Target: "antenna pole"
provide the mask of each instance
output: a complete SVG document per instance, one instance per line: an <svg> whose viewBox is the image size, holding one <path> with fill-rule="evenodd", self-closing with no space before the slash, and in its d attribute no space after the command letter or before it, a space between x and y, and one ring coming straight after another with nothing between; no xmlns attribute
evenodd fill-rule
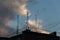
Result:
<svg viewBox="0 0 60 40"><path fill-rule="evenodd" d="M35 25L37 25L37 15L35 13L35 23L36 21ZM36 31L37 33L37 29L36 27Z"/></svg>
<svg viewBox="0 0 60 40"><path fill-rule="evenodd" d="M17 35L19 32L19 15L17 15Z"/></svg>
<svg viewBox="0 0 60 40"><path fill-rule="evenodd" d="M28 14L29 12L27 10L27 23L26 21L27 26L26 24L27 29L29 29L28 24L29 17Z"/></svg>
<svg viewBox="0 0 60 40"><path fill-rule="evenodd" d="M37 14L35 14L35 21L36 21L35 25L37 25L36 32L38 31L39 27L38 19L37 18Z"/></svg>

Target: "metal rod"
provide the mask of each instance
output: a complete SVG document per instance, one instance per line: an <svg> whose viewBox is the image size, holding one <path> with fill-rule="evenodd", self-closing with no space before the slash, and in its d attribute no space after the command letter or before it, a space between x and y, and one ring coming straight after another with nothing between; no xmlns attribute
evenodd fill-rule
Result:
<svg viewBox="0 0 60 40"><path fill-rule="evenodd" d="M27 23L26 21L27 26L26 24L27 29L29 29L28 25L29 15L28 17L29 12L27 10Z"/></svg>
<svg viewBox="0 0 60 40"><path fill-rule="evenodd" d="M19 15L17 15L17 35L19 32Z"/></svg>
<svg viewBox="0 0 60 40"><path fill-rule="evenodd" d="M35 23L36 21L35 25L37 25L37 15L35 13ZM37 29L36 27L36 31L37 33Z"/></svg>

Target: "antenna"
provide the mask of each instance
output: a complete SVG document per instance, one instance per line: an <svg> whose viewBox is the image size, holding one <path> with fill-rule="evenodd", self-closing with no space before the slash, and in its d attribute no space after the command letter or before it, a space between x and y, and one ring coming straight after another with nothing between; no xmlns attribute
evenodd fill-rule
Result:
<svg viewBox="0 0 60 40"><path fill-rule="evenodd" d="M29 17L28 14L29 12L27 10L27 17L26 24L26 28L29 29L28 24Z"/></svg>
<svg viewBox="0 0 60 40"><path fill-rule="evenodd" d="M39 26L40 25L36 23L38 23L37 14L35 14L35 22L36 20L35 26L36 24L38 28L36 28L36 32L38 30Z"/></svg>
<svg viewBox="0 0 60 40"><path fill-rule="evenodd" d="M19 15L17 15L17 35L19 32Z"/></svg>
<svg viewBox="0 0 60 40"><path fill-rule="evenodd" d="M35 13L35 21L36 21L35 25L39 26L37 24L37 16ZM37 32L37 27L36 30Z"/></svg>

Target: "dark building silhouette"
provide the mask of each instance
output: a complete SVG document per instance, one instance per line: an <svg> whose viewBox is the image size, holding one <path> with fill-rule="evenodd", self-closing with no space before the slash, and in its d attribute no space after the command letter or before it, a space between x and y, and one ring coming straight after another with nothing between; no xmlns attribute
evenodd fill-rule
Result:
<svg viewBox="0 0 60 40"><path fill-rule="evenodd" d="M5 37L0 37L0 40L9 40L9 38Z"/></svg>
<svg viewBox="0 0 60 40"><path fill-rule="evenodd" d="M60 40L60 37L56 36L56 32L54 32L50 34L45 34L33 32L29 30L27 30L23 32L23 40Z"/></svg>
<svg viewBox="0 0 60 40"><path fill-rule="evenodd" d="M10 40L60 40L60 37L58 36L56 36L56 32L54 32L50 34L43 34L41 33L33 32L29 30L25 30L25 32L24 30L22 34L11 37Z"/></svg>
<svg viewBox="0 0 60 40"><path fill-rule="evenodd" d="M54 32L50 34L45 34L41 33L33 32L27 29L28 30L23 31L23 33L18 35L13 36L9 38L0 37L0 40L60 40L60 37L58 36L56 36L56 32Z"/></svg>
<svg viewBox="0 0 60 40"><path fill-rule="evenodd" d="M9 39L12 40L22 40L23 38L22 34L20 34L18 35L13 36Z"/></svg>

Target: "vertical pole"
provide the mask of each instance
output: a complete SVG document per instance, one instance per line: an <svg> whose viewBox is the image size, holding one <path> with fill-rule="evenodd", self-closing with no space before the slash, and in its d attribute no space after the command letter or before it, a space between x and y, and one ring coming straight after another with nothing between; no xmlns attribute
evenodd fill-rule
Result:
<svg viewBox="0 0 60 40"><path fill-rule="evenodd" d="M38 31L39 27L38 19L37 18L37 14L35 14L35 18L36 24L34 25L37 25L36 32Z"/></svg>
<svg viewBox="0 0 60 40"><path fill-rule="evenodd" d="M17 15L17 35L19 32L19 15Z"/></svg>
<svg viewBox="0 0 60 40"><path fill-rule="evenodd" d="M35 13L35 23L36 21L35 25L37 25L37 15ZM36 31L37 33L37 29L36 27Z"/></svg>
<svg viewBox="0 0 60 40"><path fill-rule="evenodd" d="M28 14L29 12L27 10L27 19L26 24L26 28L29 29L28 25L28 21L29 19Z"/></svg>

